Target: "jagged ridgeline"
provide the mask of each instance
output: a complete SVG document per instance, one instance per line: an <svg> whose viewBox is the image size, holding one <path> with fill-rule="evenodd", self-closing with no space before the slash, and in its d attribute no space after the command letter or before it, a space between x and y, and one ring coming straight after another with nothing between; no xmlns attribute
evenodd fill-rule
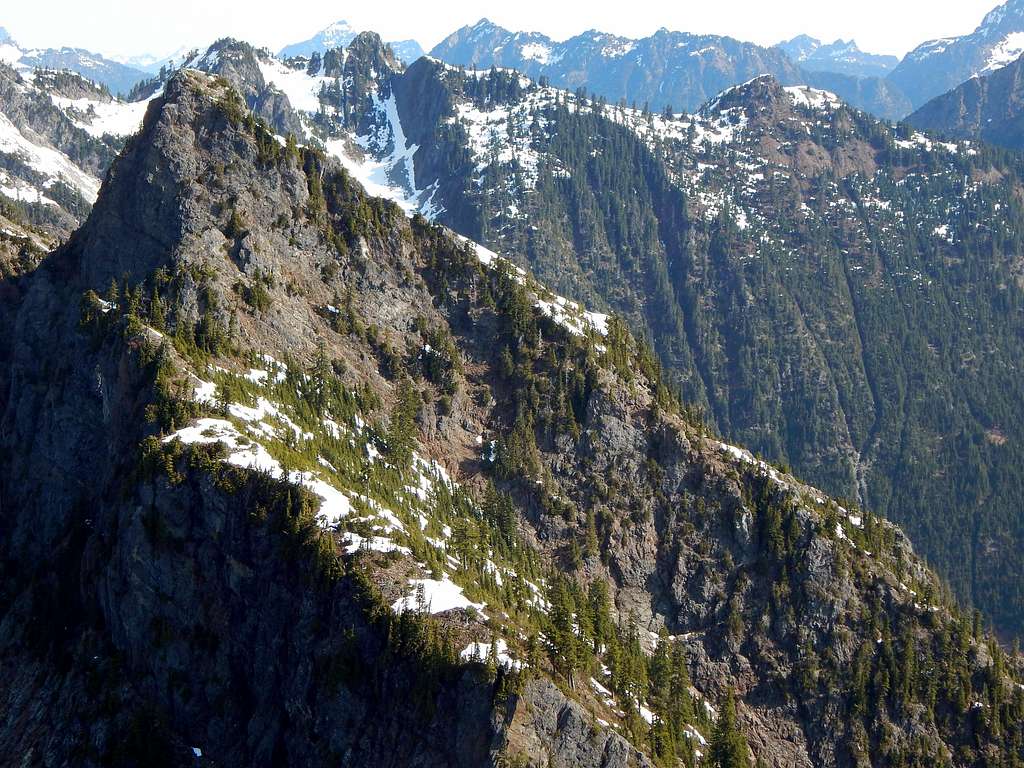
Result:
<svg viewBox="0 0 1024 768"><path fill-rule="evenodd" d="M172 78L111 170L88 220L63 248L3 280L0 497L1 752L13 761L85 765L716 765L1014 765L1019 762L1024 718L1019 655L1006 653L971 615L962 614L896 527L830 498L713 436L672 394L653 354L616 319L587 312L493 254L363 191L342 168L317 150L275 138L225 80L188 70Z"/></svg>

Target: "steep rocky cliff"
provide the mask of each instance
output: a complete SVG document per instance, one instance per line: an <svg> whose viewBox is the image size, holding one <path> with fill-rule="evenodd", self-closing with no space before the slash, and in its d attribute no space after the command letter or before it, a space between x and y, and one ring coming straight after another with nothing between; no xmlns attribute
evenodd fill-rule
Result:
<svg viewBox="0 0 1024 768"><path fill-rule="evenodd" d="M588 313L489 252L365 192L324 153L277 140L224 79L187 70L170 80L108 176L87 223L55 253L4 278L0 325L0 752L5 763L24 765L663 765L694 762L733 738L732 700L752 755L772 765L1013 764L1021 744L1020 658L1004 652L958 609L897 528L837 502L715 437L668 391L653 354L616 319Z"/></svg>

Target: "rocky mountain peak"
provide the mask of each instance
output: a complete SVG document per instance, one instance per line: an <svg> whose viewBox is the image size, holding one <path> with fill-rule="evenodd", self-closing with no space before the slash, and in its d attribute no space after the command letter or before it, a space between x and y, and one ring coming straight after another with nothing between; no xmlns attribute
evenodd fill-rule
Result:
<svg viewBox="0 0 1024 768"><path fill-rule="evenodd" d="M789 40L778 43L776 46L784 51L795 61L799 63L807 59L823 45L822 41L807 34L801 34Z"/></svg>
<svg viewBox="0 0 1024 768"><path fill-rule="evenodd" d="M848 40L838 39L830 43L803 34L786 41L778 43L775 47L785 53L795 62L801 65L810 72L837 75L845 75L858 78L884 77L899 64L899 59L894 56L876 54L862 51L853 39Z"/></svg>
<svg viewBox="0 0 1024 768"><path fill-rule="evenodd" d="M402 66L395 56L393 51L385 44L376 32L362 32L355 36L347 48L348 56L357 59L361 65L370 67L382 76L388 73L398 72Z"/></svg>
<svg viewBox="0 0 1024 768"><path fill-rule="evenodd" d="M340 20L329 25L321 33L325 39L336 46L342 46L347 44L358 32L345 20Z"/></svg>
<svg viewBox="0 0 1024 768"><path fill-rule="evenodd" d="M243 157L251 161L256 153L229 124L232 100L239 97L228 81L192 68L178 72L166 82L162 95L151 102L140 133L133 138L111 168L108 179L94 207L95 212L75 236L73 246L83 257L81 265L85 282L96 288L125 275L137 283L177 256L187 235L199 233L209 224L210 207L200 205L196 197L198 185L211 168L235 164ZM244 101L234 109L245 110Z"/></svg>
<svg viewBox="0 0 1024 768"><path fill-rule="evenodd" d="M701 114L709 115L739 108L750 114L773 112L790 108L792 103L781 83L772 75L761 75L745 83L728 88L701 109Z"/></svg>
<svg viewBox="0 0 1024 768"><path fill-rule="evenodd" d="M1011 0L987 14L981 24L969 34L927 41L910 52L893 72L890 79L907 93L916 108L966 82L974 77L996 71L1017 60L1024 52L1024 1Z"/></svg>
<svg viewBox="0 0 1024 768"><path fill-rule="evenodd" d="M487 32L494 31L507 32L507 30L485 17L481 17L474 25L465 27L467 29L477 32Z"/></svg>

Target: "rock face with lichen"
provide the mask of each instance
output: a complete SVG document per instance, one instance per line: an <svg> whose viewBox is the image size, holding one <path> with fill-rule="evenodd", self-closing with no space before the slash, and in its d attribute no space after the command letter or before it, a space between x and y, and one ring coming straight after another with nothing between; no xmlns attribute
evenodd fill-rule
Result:
<svg viewBox="0 0 1024 768"><path fill-rule="evenodd" d="M740 449L720 442L668 391L654 355L616 319L594 314L551 293L525 271L365 192L338 165L316 150L278 142L226 80L187 70L171 79L110 171L88 221L58 250L3 276L0 341L0 753L13 764L144 765L640 766L706 762L716 710L734 693L740 728L753 756L771 765L900 765L915 759L970 766L1011 759L1021 736L1020 663L964 618L897 528L835 501Z"/></svg>

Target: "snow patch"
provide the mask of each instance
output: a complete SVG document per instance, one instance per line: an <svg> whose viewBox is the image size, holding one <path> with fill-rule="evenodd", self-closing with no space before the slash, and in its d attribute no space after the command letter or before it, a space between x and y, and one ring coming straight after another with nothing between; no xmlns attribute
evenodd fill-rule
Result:
<svg viewBox="0 0 1024 768"><path fill-rule="evenodd" d="M77 190L85 200L91 203L95 202L100 186L99 179L81 170L64 154L48 146L35 144L24 136L5 114L0 113L0 153L13 154L34 170L46 178L40 189L47 189L57 182L62 181ZM35 190L41 195L41 190Z"/></svg>
<svg viewBox="0 0 1024 768"><path fill-rule="evenodd" d="M787 87L784 89L796 106L819 110L839 108L842 104L841 100L833 93L823 90L815 89L805 85Z"/></svg>
<svg viewBox="0 0 1024 768"><path fill-rule="evenodd" d="M493 650L496 651L496 664L506 669L517 670L523 668L523 663L515 659L509 652L507 643L502 637L495 641ZM486 662L491 655L492 647L490 643L476 642L468 644L460 653L460 658L465 661L476 660Z"/></svg>
<svg viewBox="0 0 1024 768"><path fill-rule="evenodd" d="M345 139L328 140L325 144L327 151L339 159L345 167L363 186L370 195L387 198L399 205L409 215L418 212L433 217L444 210L434 199L437 189L435 185L423 190L418 189L415 182L414 157L419 145L410 145L403 129L393 93L382 101L377 94L372 94L379 121L376 131L366 136L356 137L356 144L363 149L363 159L357 159L347 149Z"/></svg>
<svg viewBox="0 0 1024 768"><path fill-rule="evenodd" d="M524 59L536 61L541 64L549 64L552 51L550 47L541 43L530 43L523 46L520 50L521 55Z"/></svg>
<svg viewBox="0 0 1024 768"><path fill-rule="evenodd" d="M409 584L413 588L411 594L396 601L391 608L396 614L408 611L421 611L436 614L451 610L472 608L481 612L486 605L482 603L474 603L464 596L462 589L445 574L441 580L429 579L420 579L410 580ZM422 585L422 596L420 591Z"/></svg>
<svg viewBox="0 0 1024 768"><path fill-rule="evenodd" d="M87 98L71 99L51 94L50 98L54 105L60 109L80 128L97 139L107 134L118 137L130 136L139 130L150 101L125 102L118 100L107 102Z"/></svg>
<svg viewBox="0 0 1024 768"><path fill-rule="evenodd" d="M241 434L233 424L227 420L214 418L202 418L193 424L169 435L162 440L166 444L178 439L185 444L202 444L223 443L229 452L225 462L238 467L264 472L277 479L284 479L304 487L320 498L321 504L318 518L322 526L331 526L350 513L351 507L348 499L344 494L309 472L299 472L285 473L279 462L271 455L263 445Z"/></svg>

